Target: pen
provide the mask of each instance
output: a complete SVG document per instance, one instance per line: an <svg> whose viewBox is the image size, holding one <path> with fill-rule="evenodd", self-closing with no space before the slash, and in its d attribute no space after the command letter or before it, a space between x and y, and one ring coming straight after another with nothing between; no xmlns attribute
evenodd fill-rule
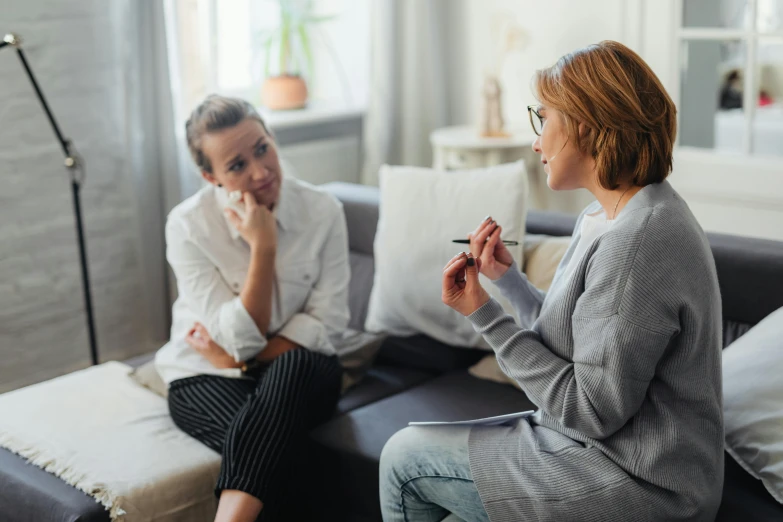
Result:
<svg viewBox="0 0 783 522"><path fill-rule="evenodd" d="M470 244L470 240L466 239L455 239L451 241L454 243L465 244ZM516 246L520 243L516 242L518 241L502 240L503 244L509 246Z"/></svg>

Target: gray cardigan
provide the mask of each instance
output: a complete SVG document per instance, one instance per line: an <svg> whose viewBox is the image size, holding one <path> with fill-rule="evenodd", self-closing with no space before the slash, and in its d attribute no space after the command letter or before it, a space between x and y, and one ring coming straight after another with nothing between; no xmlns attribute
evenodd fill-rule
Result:
<svg viewBox="0 0 783 522"><path fill-rule="evenodd" d="M562 275L578 242L582 216L601 209L597 202L587 207L577 223L572 242L546 295L534 288L514 265L496 284L515 307L522 327L493 299L468 317L495 351L502 370L517 381L539 409L533 418L502 427L473 427L469 445L471 471L491 522L532 520L575 521L713 520L720 502L723 477L723 438L721 380L721 302L714 262L706 237L690 210L668 182L646 186L629 201L612 228L593 243L567 281Z"/></svg>

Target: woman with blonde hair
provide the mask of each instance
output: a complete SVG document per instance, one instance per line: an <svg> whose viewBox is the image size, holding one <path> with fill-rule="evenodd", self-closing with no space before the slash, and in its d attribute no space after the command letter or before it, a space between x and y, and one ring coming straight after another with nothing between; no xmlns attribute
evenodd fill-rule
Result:
<svg viewBox="0 0 783 522"><path fill-rule="evenodd" d="M597 199L581 213L569 247L546 295L529 283L499 239L503 227L488 218L471 234L470 252L457 254L443 270L443 302L465 315L491 345L504 372L515 380L539 409L534 416L504 426L407 428L396 434L385 446L381 461L381 498L385 521L435 521L451 512L468 521L604 521L713 520L720 503L723 477L723 437L721 379L721 302L714 262L706 237L687 205L666 180L671 170L676 127L676 108L653 72L637 54L617 42L605 41L563 56L554 66L537 72L535 86L540 105L528 108L537 139L533 147L540 156L552 190L588 189ZM477 274L484 273L516 307L518 324L481 286Z"/></svg>
<svg viewBox="0 0 783 522"><path fill-rule="evenodd" d="M349 319L348 298L349 270L347 229L342 206L331 194L282 173L275 140L254 108L245 100L211 95L193 111L186 125L188 147L207 185L170 212L166 226L167 257L176 278L179 295L173 307L171 339L156 355L156 367L168 387L168 404L174 422L180 429L223 456L215 491L219 499L217 522L271 520L280 516L283 497L301 489L302 477L309 471L299 457L310 429L331 416L339 396L342 371L330 339L345 328Z"/></svg>

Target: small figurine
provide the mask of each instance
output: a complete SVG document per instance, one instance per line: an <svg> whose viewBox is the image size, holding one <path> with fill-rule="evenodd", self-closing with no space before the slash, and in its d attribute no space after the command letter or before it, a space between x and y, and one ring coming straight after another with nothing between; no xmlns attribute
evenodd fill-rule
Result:
<svg viewBox="0 0 783 522"><path fill-rule="evenodd" d="M492 66L486 71L482 90L481 109L479 121L479 132L482 137L507 137L511 135L504 130L504 122L502 106L502 89L500 79L506 58L513 53L519 53L527 47L528 41L528 34L521 26L514 21L514 17L506 13L497 13L494 22L495 29L494 33L500 35Z"/></svg>
<svg viewBox="0 0 783 522"><path fill-rule="evenodd" d="M510 135L504 131L504 121L502 111L502 90L498 79L492 75L487 75L484 81L484 85L482 93L482 104L480 124L480 135L486 137L507 137Z"/></svg>

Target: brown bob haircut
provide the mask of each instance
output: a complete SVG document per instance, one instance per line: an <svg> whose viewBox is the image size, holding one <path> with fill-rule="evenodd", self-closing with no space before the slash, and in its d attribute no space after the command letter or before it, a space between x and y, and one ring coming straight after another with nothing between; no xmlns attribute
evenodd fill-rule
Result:
<svg viewBox="0 0 783 522"><path fill-rule="evenodd" d="M563 114L569 136L575 139L577 148L595 158L600 186L610 190L616 189L620 183L629 181L638 186L662 182L671 171L673 146L676 136L676 108L657 76L638 54L620 43L607 40L570 53L559 59L555 65L537 72L534 78L534 88L540 102L546 107L556 109ZM579 123L584 123L585 129L580 136Z"/></svg>

